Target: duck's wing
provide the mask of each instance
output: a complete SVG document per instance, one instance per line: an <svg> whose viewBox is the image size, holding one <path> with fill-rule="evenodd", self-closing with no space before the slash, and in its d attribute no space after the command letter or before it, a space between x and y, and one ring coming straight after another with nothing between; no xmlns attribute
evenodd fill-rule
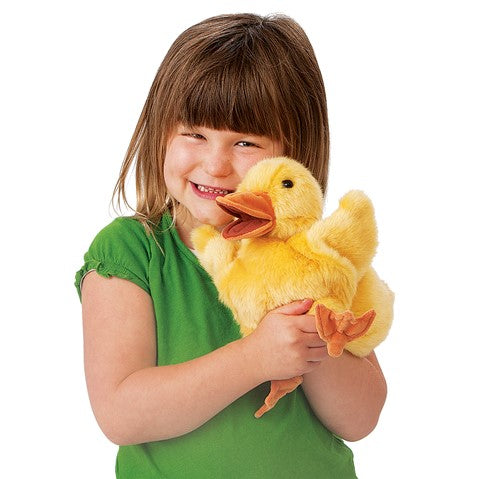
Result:
<svg viewBox="0 0 479 479"><path fill-rule="evenodd" d="M369 266L376 251L377 243L377 229L374 214L374 209L370 200L363 192L354 189L342 197L338 208L328 217L315 223L307 233L307 239L310 244L317 247L322 243L335 250L342 256L350 260L357 270L360 277Z"/></svg>
<svg viewBox="0 0 479 479"><path fill-rule="evenodd" d="M199 260L204 269L208 272L215 282L224 274L226 269L230 267L236 256L239 245L239 241L229 241L223 238L219 232L212 226L208 225L203 225L193 230L191 237L192 242Z"/></svg>

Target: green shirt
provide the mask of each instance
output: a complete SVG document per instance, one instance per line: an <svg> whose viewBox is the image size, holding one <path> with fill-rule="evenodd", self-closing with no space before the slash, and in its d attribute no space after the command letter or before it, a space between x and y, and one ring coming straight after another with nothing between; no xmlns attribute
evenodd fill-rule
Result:
<svg viewBox="0 0 479 479"><path fill-rule="evenodd" d="M253 414L262 404L269 391L269 383L264 383L238 399L202 426L190 433L173 439L136 445L119 447L116 468L117 478L204 478L263 479L300 478L343 479L356 478L351 450L322 425L311 410L301 387L280 400L275 408L257 420ZM76 276L76 286L80 295L81 280L88 271L93 270L104 277L115 276L132 281L152 296L156 320L157 348L157 365L164 365L180 363L198 357L240 338L240 333L229 309L219 302L215 286L192 252L183 243L171 223L169 216L165 216L153 235L148 235L142 225L132 218L117 218L97 235L85 256L85 264Z"/></svg>

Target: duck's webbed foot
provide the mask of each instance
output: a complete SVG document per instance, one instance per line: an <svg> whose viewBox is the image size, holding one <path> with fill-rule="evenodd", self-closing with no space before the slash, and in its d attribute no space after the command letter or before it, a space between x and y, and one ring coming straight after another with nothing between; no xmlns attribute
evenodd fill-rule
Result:
<svg viewBox="0 0 479 479"><path fill-rule="evenodd" d="M351 311L346 311L342 313L336 313L322 304L318 304L315 311L316 321L316 325L319 336L327 343L328 354L333 357L339 357L342 353L346 343L366 334L376 315L375 310L370 310L356 319Z"/></svg>
<svg viewBox="0 0 479 479"><path fill-rule="evenodd" d="M271 387L269 395L265 398L264 404L255 414L255 418L260 418L264 413L272 409L281 398L287 394L295 390L303 381L302 376L299 376L284 380L275 380L271 381Z"/></svg>

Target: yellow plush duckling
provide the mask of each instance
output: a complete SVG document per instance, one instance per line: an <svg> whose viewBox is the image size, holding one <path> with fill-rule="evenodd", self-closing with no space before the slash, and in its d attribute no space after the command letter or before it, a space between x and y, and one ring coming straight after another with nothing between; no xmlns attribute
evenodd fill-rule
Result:
<svg viewBox="0 0 479 479"><path fill-rule="evenodd" d="M218 205L237 218L219 233L215 228L205 225L193 230L192 240L200 261L215 283L221 300L231 309L243 335L250 334L269 310L299 299L312 297L315 301L309 313L315 314L318 333L328 346L330 356L339 356L344 348L358 356L366 356L387 336L392 320L393 294L372 268L371 263L377 247L377 231L372 204L366 195L359 191L351 191L341 199L338 209L322 220L323 196L319 185L306 167L291 158L281 157L263 160L252 167L234 193L217 198ZM254 416L259 417L274 406L280 398L297 387L302 381L301 377L280 381L272 381L270 394Z"/></svg>

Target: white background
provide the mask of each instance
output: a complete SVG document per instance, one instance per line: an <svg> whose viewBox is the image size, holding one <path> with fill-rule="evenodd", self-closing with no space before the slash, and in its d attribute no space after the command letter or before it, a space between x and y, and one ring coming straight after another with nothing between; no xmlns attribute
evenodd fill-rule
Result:
<svg viewBox="0 0 479 479"><path fill-rule="evenodd" d="M378 427L369 437L353 445L359 478L476 477L478 395L473 383L477 383L478 289L477 187L479 86L477 16L470 1L317 1L314 11L303 1L205 1L201 2L119 1L41 1L2 2L0 13L1 74L0 105L1 203L4 210L0 240L2 253L0 358L2 471L11 471L3 477L113 478L116 449L101 433L91 413L83 378L81 312L72 279L92 238L115 215L109 211L109 199L122 160L157 67L174 38L191 24L221 12L288 13L304 27L315 48L327 88L331 133L331 171L326 212L332 212L340 196L352 187L365 190L376 205L381 244L374 266L396 293L396 317L390 336L377 351L389 384L389 397Z"/></svg>

